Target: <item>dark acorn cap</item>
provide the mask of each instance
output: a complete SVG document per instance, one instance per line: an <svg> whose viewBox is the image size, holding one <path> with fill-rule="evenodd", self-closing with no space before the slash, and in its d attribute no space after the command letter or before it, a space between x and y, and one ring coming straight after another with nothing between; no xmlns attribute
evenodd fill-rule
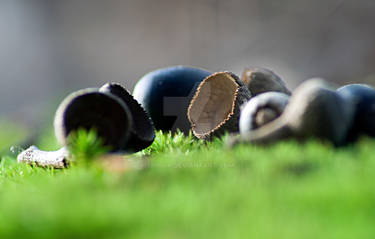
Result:
<svg viewBox="0 0 375 239"><path fill-rule="evenodd" d="M297 136L308 137L312 136L323 139L327 139L336 145L341 145L345 143L346 136L353 119L354 108L352 104L341 96L324 81L320 79L312 79L305 82L297 88L284 112L286 117L289 116L289 126L293 129Z"/></svg>
<svg viewBox="0 0 375 239"><path fill-rule="evenodd" d="M230 72L219 72L211 75L204 79L200 84L188 108L188 117L191 124L194 135L199 138L204 139L210 139L214 136L220 136L226 133L226 132L231 133L239 131L240 106L250 99L251 95L246 86L241 82L237 76Z"/></svg>
<svg viewBox="0 0 375 239"><path fill-rule="evenodd" d="M127 90L120 85L116 83L108 83L101 87L99 91L112 94L116 96L121 99L123 103L127 106L131 114L133 121L132 125L129 139L126 148L129 151L136 152L141 150L151 145L154 140L155 136L155 131L153 123L148 115L142 107L133 97Z"/></svg>
<svg viewBox="0 0 375 239"><path fill-rule="evenodd" d="M113 152L125 150L132 126L132 117L128 108L118 97L104 92L100 92L96 89L85 89L73 93L66 97L57 109L54 122L55 132L57 139L63 146L68 144L67 140L70 133L79 129L92 129L96 130L99 137L104 141L104 145L108 145Z"/></svg>
<svg viewBox="0 0 375 239"><path fill-rule="evenodd" d="M284 93L290 95L291 93L282 79L276 74L272 71L264 68L258 68L255 67L251 68L247 68L243 71L241 79L248 88L253 96L270 91L274 91Z"/></svg>
<svg viewBox="0 0 375 239"><path fill-rule="evenodd" d="M375 137L375 90L371 86L363 84L349 84L351 85L346 85L337 89L338 94L342 96L347 99L355 105L355 114L353 123L348 136L348 141L352 141L356 140L359 136L363 134L368 136Z"/></svg>

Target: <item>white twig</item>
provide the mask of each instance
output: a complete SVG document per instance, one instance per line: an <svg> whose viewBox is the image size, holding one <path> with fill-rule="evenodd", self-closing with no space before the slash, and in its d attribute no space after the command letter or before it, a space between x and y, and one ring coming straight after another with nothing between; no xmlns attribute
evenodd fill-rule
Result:
<svg viewBox="0 0 375 239"><path fill-rule="evenodd" d="M69 151L64 147L59 150L55 151L45 151L39 150L36 146L32 146L22 152L18 155L17 159L19 163L25 163L42 167L52 167L57 169L66 168L69 164L68 155L69 157Z"/></svg>

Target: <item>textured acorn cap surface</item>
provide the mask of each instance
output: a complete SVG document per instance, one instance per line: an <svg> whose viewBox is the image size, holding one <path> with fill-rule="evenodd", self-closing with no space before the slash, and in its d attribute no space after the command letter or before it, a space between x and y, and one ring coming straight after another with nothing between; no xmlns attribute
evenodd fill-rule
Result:
<svg viewBox="0 0 375 239"><path fill-rule="evenodd" d="M246 86L241 82L237 76L230 72L219 72L211 75L204 79L199 86L188 108L188 117L192 126L192 130L195 136L202 139L210 139L214 136L220 136L228 132L239 132L239 125L240 107L252 96Z"/></svg>
<svg viewBox="0 0 375 239"><path fill-rule="evenodd" d="M141 105L137 102L129 92L119 84L115 83L107 83L101 87L99 91L109 93L119 97L128 108L132 116L133 122L130 135L128 142L126 146L127 150L135 152L139 151L151 145L154 140L155 136L155 129L152 121Z"/></svg>
<svg viewBox="0 0 375 239"><path fill-rule="evenodd" d="M290 95L291 93L282 79L272 71L264 68L245 68L245 70L243 71L241 79L248 88L253 96L266 92L272 91L281 92Z"/></svg>
<svg viewBox="0 0 375 239"><path fill-rule="evenodd" d="M107 93L100 92L96 89L85 89L73 93L66 97L56 111L54 124L55 132L58 142L64 145L68 145L68 137L70 133L79 129L94 129L105 145L109 146L112 151L119 151L124 150L131 131L132 123L132 117L126 105L117 97Z"/></svg>

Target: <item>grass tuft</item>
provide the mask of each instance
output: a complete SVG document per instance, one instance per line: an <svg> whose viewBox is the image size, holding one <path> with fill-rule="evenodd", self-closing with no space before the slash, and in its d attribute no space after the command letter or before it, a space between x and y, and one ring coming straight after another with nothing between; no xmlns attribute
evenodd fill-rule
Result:
<svg viewBox="0 0 375 239"><path fill-rule="evenodd" d="M71 155L74 161L79 162L86 162L91 161L106 153L110 152L110 147L103 145L103 140L98 137L96 130L90 130L88 131L84 129L79 129L69 135L68 140L69 144L68 148Z"/></svg>
<svg viewBox="0 0 375 239"><path fill-rule="evenodd" d="M166 153L178 153L187 154L192 151L206 146L205 142L197 139L193 136L191 130L186 137L181 131L175 133L169 132L164 133L161 131L157 131L155 140L151 146L141 152L142 155L148 155Z"/></svg>

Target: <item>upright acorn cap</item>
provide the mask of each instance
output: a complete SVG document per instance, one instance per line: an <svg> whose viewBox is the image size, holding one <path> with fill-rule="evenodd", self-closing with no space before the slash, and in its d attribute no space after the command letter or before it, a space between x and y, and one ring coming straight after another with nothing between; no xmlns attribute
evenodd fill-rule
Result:
<svg viewBox="0 0 375 239"><path fill-rule="evenodd" d="M95 129L99 137L104 141L104 145L109 146L113 152L118 151L125 150L132 126L132 118L127 106L117 97L107 93L100 92L96 89L85 89L73 93L66 97L57 109L55 116L54 126L57 139L62 145L68 145L67 138L70 133L79 129Z"/></svg>
<svg viewBox="0 0 375 239"><path fill-rule="evenodd" d="M245 85L241 82L237 76L230 72L219 72L211 75L204 79L200 84L188 108L188 118L192 126L192 130L195 136L201 139L210 139L214 136L220 136L228 132L239 132L239 126L240 106L251 98L251 94Z"/></svg>
<svg viewBox="0 0 375 239"><path fill-rule="evenodd" d="M291 93L287 87L282 79L272 71L264 68L247 68L243 71L241 79L248 88L253 96L270 91L274 91L284 93L290 95Z"/></svg>
<svg viewBox="0 0 375 239"><path fill-rule="evenodd" d="M126 147L128 151L136 152L148 147L154 141L155 135L155 131L154 126L152 121L141 105L139 104L127 90L120 85L116 83L107 83L98 90L98 91L112 94L120 98L130 111L133 121L132 125L129 139Z"/></svg>

